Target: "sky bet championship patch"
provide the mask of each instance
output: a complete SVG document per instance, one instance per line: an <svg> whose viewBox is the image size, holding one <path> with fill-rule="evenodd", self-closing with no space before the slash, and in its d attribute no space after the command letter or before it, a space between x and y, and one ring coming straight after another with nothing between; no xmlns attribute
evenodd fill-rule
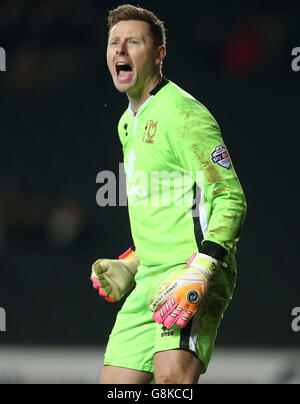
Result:
<svg viewBox="0 0 300 404"><path fill-rule="evenodd" d="M229 169L231 165L230 157L229 154L224 146L220 145L221 146L216 147L215 151L211 154L213 164L218 164L218 165L224 168Z"/></svg>

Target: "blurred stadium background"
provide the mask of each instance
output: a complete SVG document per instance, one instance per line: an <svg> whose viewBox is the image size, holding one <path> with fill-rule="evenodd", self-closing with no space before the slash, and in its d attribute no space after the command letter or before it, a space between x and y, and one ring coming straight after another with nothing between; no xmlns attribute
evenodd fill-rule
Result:
<svg viewBox="0 0 300 404"><path fill-rule="evenodd" d="M115 1L76 0L1 0L0 5L0 45L7 53L7 72L0 72L1 109L0 113L0 307L5 308L7 316L6 332L0 332L0 383L97 383L100 375L104 348L121 303L111 305L101 300L90 286L90 265L99 257L115 257L126 249L130 241L130 231L126 207L98 207L96 203L96 175L103 170L111 170L117 174L122 157L117 131L118 118L127 106L127 97L116 93L106 67L106 12L123 2ZM240 1L224 2L212 0L208 2L191 1L183 7L182 2L141 1L139 5L150 9L166 22L168 55L164 65L164 75L191 93L210 109L220 125L248 200L248 215L238 252L239 278L234 298L221 324L211 365L202 383L300 383L300 333L292 330L292 308L300 306L298 255L299 233L298 201L299 197L299 111L300 73L292 71L292 49L300 45L300 3L293 1Z"/></svg>

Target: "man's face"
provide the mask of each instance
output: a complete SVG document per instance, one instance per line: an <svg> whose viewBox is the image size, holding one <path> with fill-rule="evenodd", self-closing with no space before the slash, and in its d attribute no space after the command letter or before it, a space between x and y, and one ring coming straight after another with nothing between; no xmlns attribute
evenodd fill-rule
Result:
<svg viewBox="0 0 300 404"><path fill-rule="evenodd" d="M148 80L153 76L154 70L161 62L156 59L157 50L154 46L154 42L151 35L149 24L143 21L135 21L120 21L111 29L108 41L107 54L107 63L116 88L121 92L135 93L142 90Z"/></svg>

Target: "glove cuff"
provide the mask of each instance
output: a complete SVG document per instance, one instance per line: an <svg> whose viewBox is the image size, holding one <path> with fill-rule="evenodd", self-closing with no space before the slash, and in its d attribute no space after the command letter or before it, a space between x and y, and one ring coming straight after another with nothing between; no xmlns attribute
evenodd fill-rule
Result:
<svg viewBox="0 0 300 404"><path fill-rule="evenodd" d="M208 255L201 253L194 253L190 259L187 264L187 266L193 267L202 271L203 267L211 270L215 270L217 268L218 264L218 260Z"/></svg>
<svg viewBox="0 0 300 404"><path fill-rule="evenodd" d="M120 256L119 257L119 261L123 261L122 264L123 264L123 268L129 271L130 275L133 279L137 272L140 262L138 257L134 248L130 247L127 251Z"/></svg>
<svg viewBox="0 0 300 404"><path fill-rule="evenodd" d="M119 260L122 260L132 258L137 256L136 252L135 251L131 246L128 250L121 255L119 256Z"/></svg>

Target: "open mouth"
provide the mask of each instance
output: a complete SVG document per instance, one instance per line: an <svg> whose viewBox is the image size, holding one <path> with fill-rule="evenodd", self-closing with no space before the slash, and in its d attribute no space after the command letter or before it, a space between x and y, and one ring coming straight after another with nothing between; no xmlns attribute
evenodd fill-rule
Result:
<svg viewBox="0 0 300 404"><path fill-rule="evenodd" d="M132 67L128 64L122 63L117 63L116 65L116 69L118 76L121 71L129 72L127 71L131 72L132 71Z"/></svg>
<svg viewBox="0 0 300 404"><path fill-rule="evenodd" d="M123 81L128 80L133 76L133 71L132 67L128 64L124 63L117 63L116 66L116 70L118 78Z"/></svg>

